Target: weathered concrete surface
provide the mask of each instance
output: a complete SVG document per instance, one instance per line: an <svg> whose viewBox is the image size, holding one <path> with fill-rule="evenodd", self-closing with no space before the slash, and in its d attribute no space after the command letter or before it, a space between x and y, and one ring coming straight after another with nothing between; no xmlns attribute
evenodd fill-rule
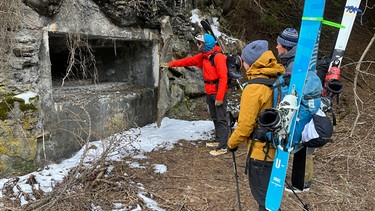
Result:
<svg viewBox="0 0 375 211"><path fill-rule="evenodd" d="M97 140L123 130L131 126L142 126L156 121L156 114L157 90L159 79L159 44L159 35L157 30L142 28L118 27L102 14L98 6L91 1L77 0L73 5L71 1L62 1L60 7L54 7L53 11L59 11L52 16L42 16L24 4L22 10L22 30L13 32L14 40L10 47L10 53L0 76L0 103L1 107L0 132L0 172L2 177L20 174L31 171L40 166L66 158L75 153L86 141ZM52 85L50 53L50 34L77 34L81 36L117 40L136 41L144 46L130 50L125 56L132 60L121 70L129 72L128 81L82 86L56 87ZM30 106L26 106L25 101L14 99L14 95L30 91L37 94L36 98L30 101ZM34 1L35 5L41 1Z"/></svg>
<svg viewBox="0 0 375 211"><path fill-rule="evenodd" d="M50 117L48 114L50 120L48 128L53 132L52 141L47 142L46 149L49 159L54 160L59 160L70 156L80 149L87 139L92 140L100 140L113 134L125 130L126 128L146 125L156 120L156 92L157 88L129 88L128 84L113 83L108 84L94 85L79 88L75 87L54 89L54 111Z"/></svg>

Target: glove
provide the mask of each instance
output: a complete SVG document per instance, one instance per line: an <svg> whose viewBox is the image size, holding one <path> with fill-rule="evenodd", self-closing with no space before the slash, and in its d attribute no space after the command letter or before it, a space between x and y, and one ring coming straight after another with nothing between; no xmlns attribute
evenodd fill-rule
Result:
<svg viewBox="0 0 375 211"><path fill-rule="evenodd" d="M161 64L160 62L160 67L163 68L169 68L169 64L164 62L162 62Z"/></svg>
<svg viewBox="0 0 375 211"><path fill-rule="evenodd" d="M231 152L234 152L238 150L238 146L232 149L228 147L227 149Z"/></svg>
<svg viewBox="0 0 375 211"><path fill-rule="evenodd" d="M223 103L223 101L221 101L215 100L215 106L221 106Z"/></svg>

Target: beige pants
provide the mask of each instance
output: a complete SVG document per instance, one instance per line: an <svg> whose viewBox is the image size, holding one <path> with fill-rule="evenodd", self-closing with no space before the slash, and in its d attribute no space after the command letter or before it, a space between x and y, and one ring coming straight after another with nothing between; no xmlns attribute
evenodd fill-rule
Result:
<svg viewBox="0 0 375 211"><path fill-rule="evenodd" d="M313 159L313 153L315 150L315 148L307 148L306 162L305 169L305 183L312 180L313 174L313 164L314 166ZM292 154L291 157L294 157Z"/></svg>
<svg viewBox="0 0 375 211"><path fill-rule="evenodd" d="M313 159L313 154L307 154L306 158L305 175L305 182L311 181L313 176L313 164L314 166Z"/></svg>

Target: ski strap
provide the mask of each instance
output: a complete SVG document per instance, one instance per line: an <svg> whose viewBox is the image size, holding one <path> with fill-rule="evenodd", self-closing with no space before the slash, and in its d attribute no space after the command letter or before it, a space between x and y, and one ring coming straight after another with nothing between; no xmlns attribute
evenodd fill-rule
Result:
<svg viewBox="0 0 375 211"><path fill-rule="evenodd" d="M321 21L322 23L323 24L338 28L344 28L346 27L342 25L337 23L326 20L322 19L324 18L318 17L302 17L302 20L309 21Z"/></svg>
<svg viewBox="0 0 375 211"><path fill-rule="evenodd" d="M271 158L269 155L269 151L271 146L270 144L271 142L266 135L267 131L265 132L264 133L265 129L264 127L260 128L259 125L259 123L257 123L257 125L254 129L250 136L251 136L251 143L246 159L245 174L247 174L247 171L251 164L251 155L253 151L254 145L254 143L257 141L266 143L265 144L263 147L262 152L265 154L260 171L260 175L261 173L262 175L263 169L267 161L267 158ZM261 138L259 134L263 134ZM262 139L265 138L266 138L266 140ZM265 141L260 141L263 140Z"/></svg>
<svg viewBox="0 0 375 211"><path fill-rule="evenodd" d="M246 176L247 174L247 172L249 168L251 156L253 149L255 141L255 139L254 130L253 133L251 135L251 143L246 159L245 174Z"/></svg>

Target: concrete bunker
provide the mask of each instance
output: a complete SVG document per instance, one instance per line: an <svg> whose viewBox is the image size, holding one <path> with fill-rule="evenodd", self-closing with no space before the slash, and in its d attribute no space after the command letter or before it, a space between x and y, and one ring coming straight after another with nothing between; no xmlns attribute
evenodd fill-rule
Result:
<svg viewBox="0 0 375 211"><path fill-rule="evenodd" d="M130 127L145 125L156 121L157 107L157 96L158 76L155 72L155 62L158 58L157 51L158 45L156 41L150 40L112 38L103 36L89 36L84 40L89 47L75 48L75 57L72 57L72 46L68 44L72 42L66 33L49 33L48 34L49 55L51 66L52 93L53 103L48 120L48 129L51 133L52 141L47 143L46 149L49 160L60 160L70 156L82 147L86 140L99 140ZM71 65L71 74L66 77L66 70ZM69 63L71 56L75 61L73 65Z"/></svg>
<svg viewBox="0 0 375 211"><path fill-rule="evenodd" d="M47 2L34 4L27 1L20 3L17 12L10 10L12 14L16 14L17 24L6 27L6 36L13 39L4 48L6 52L3 59L3 71L0 78L2 85L1 93L3 97L0 102L6 107L1 114L0 140L3 153L0 160L0 171L3 176L19 175L62 160L71 157L89 141L100 140L107 142L109 136L133 127L154 123L157 118L157 104L159 80L159 62L160 32L157 24L148 26L127 24L127 17L119 17L125 21L119 24L111 19L111 14L117 14L109 4L99 6L95 1L77 0L79 1L57 1L52 5ZM62 82L71 58L76 62L72 66L73 73L66 77L64 83ZM29 97L13 100L20 95ZM45 8L40 10L32 7ZM73 51L75 56L71 57Z"/></svg>

